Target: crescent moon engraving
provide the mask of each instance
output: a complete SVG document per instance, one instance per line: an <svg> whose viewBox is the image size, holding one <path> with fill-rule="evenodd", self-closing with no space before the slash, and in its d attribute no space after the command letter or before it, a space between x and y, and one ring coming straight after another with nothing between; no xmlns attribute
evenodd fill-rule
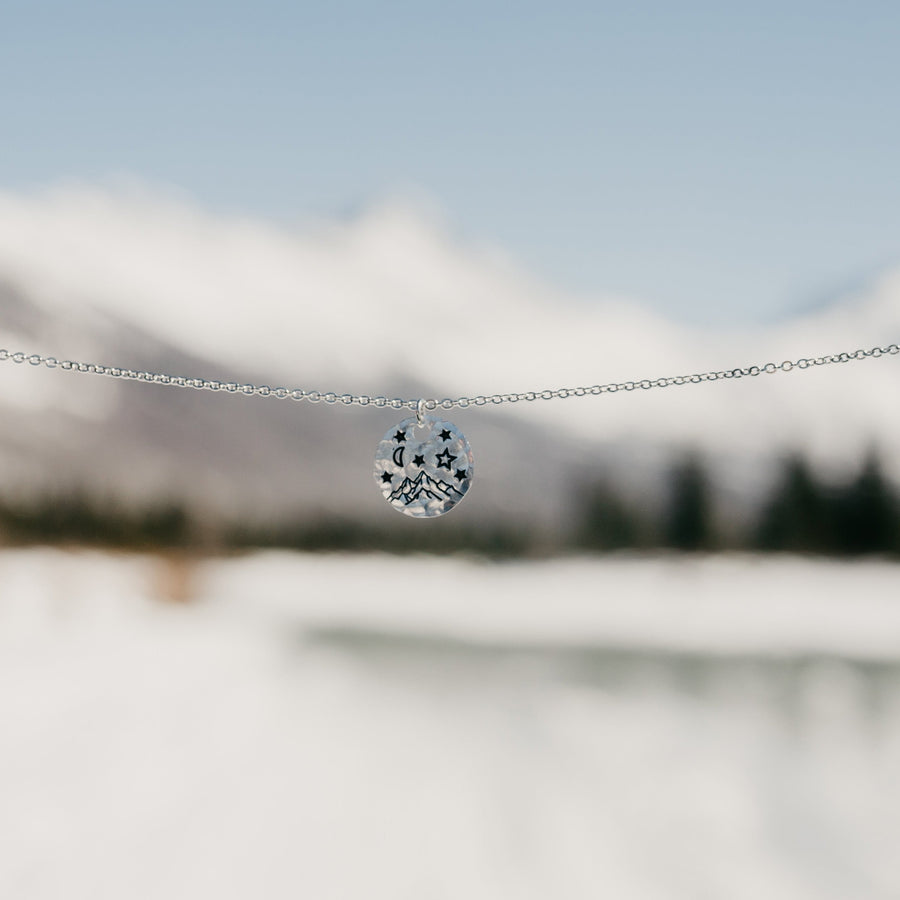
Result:
<svg viewBox="0 0 900 900"><path fill-rule="evenodd" d="M398 467L402 467L405 465L403 459L405 447L399 446L394 450L393 457L393 461Z"/></svg>

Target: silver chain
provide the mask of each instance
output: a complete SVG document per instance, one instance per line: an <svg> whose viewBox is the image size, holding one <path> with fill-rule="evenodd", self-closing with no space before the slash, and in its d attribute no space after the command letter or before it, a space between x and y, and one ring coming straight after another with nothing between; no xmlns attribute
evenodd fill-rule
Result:
<svg viewBox="0 0 900 900"><path fill-rule="evenodd" d="M327 392L212 380L61 359L35 353L29 354L0 349L0 362L10 360L14 363L99 375L107 377L204 390L316 403L385 407L397 409L409 408L420 413L422 409L449 409L540 400L548 400L598 395L623 391L644 390L777 373L899 354L900 346L895 343L886 346L794 360L692 374L549 390L446 398L441 400L421 398L409 399Z"/></svg>

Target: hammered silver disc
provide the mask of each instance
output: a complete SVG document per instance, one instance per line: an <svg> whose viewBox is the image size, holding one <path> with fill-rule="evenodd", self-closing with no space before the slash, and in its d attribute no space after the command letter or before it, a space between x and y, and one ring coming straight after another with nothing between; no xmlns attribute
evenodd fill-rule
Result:
<svg viewBox="0 0 900 900"><path fill-rule="evenodd" d="M385 498L395 509L409 516L428 518L443 515L453 508L467 493L473 477L473 457L465 436L451 423L425 414L420 426L415 416L405 419L386 433L378 446L375 457L374 477Z"/></svg>

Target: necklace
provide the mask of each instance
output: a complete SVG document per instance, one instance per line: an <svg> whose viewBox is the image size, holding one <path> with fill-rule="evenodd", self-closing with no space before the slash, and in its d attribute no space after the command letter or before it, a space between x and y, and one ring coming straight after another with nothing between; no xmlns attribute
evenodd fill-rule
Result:
<svg viewBox="0 0 900 900"><path fill-rule="evenodd" d="M900 354L900 345L894 343L887 346L751 366L684 375L549 390L436 399L426 398L397 398L329 392L211 380L76 361L0 349L0 360L115 378L187 388L307 402L406 409L413 413L386 432L375 452L374 480L387 501L398 511L417 518L439 517L455 507L469 491L474 475L474 462L470 445L461 431L452 423L431 413L446 410L540 400L551 400L600 395L622 391L644 390L779 373Z"/></svg>

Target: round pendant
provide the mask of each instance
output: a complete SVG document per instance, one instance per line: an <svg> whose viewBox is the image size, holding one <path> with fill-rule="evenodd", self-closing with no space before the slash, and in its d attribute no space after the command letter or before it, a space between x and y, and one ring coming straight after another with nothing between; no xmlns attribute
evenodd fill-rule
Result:
<svg viewBox="0 0 900 900"><path fill-rule="evenodd" d="M374 478L385 498L395 509L409 516L427 518L443 515L454 507L467 493L473 476L473 457L465 436L453 424L425 414L420 425L416 416L409 417L387 432L379 444L375 456Z"/></svg>

